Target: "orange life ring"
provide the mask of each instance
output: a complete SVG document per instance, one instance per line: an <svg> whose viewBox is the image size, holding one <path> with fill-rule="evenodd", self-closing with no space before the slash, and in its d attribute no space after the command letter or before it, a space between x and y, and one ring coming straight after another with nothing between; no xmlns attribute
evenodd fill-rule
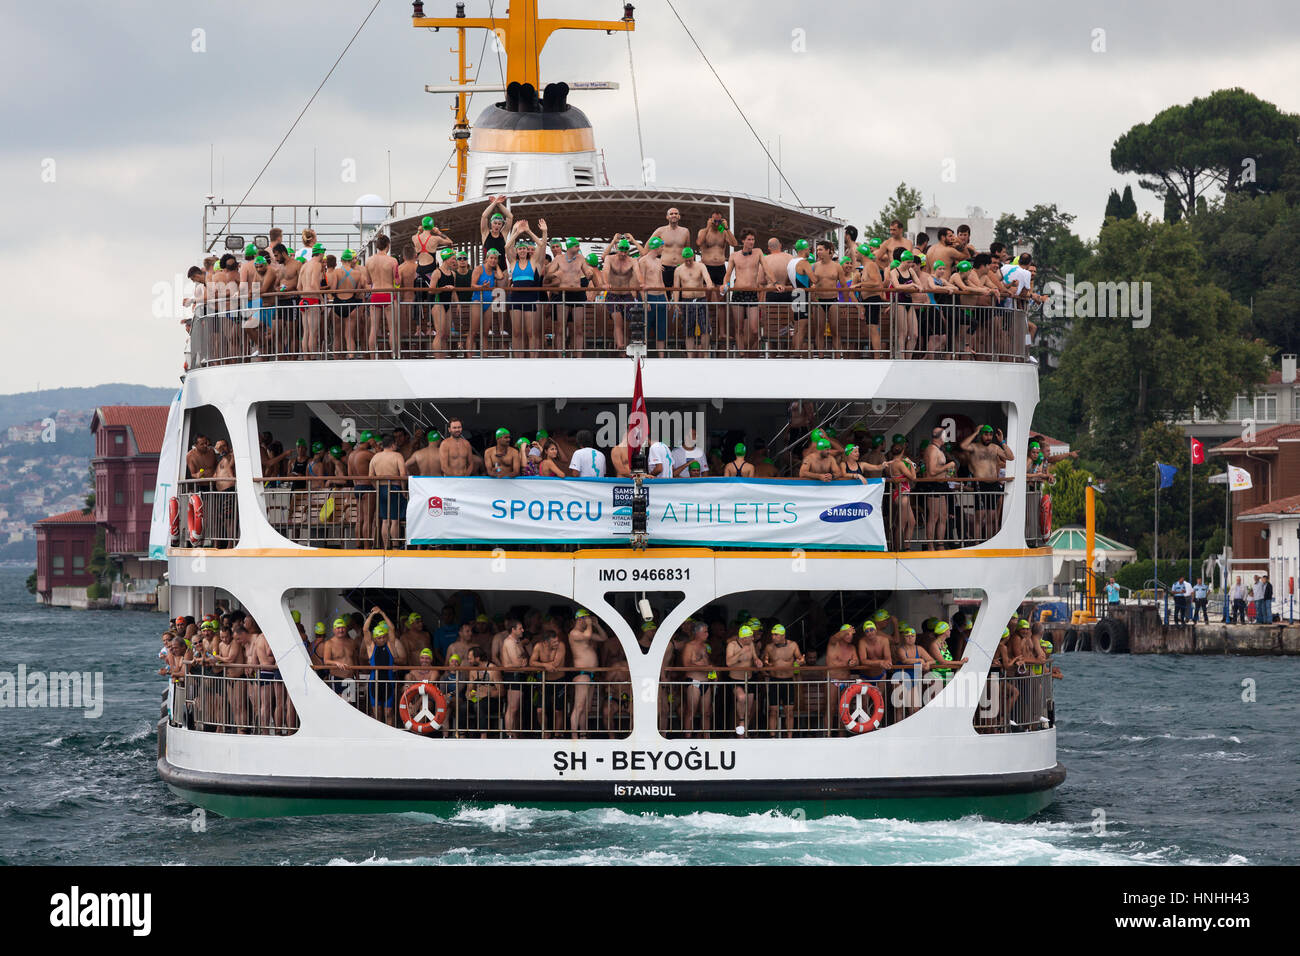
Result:
<svg viewBox="0 0 1300 956"><path fill-rule="evenodd" d="M884 714L884 700L882 694L872 683L858 682L847 688L840 697L840 719L845 728L852 733L862 733L874 730L879 727ZM870 716L865 715L860 708L853 705L853 701L859 699L864 692L872 701L872 712Z"/></svg>
<svg viewBox="0 0 1300 956"><path fill-rule="evenodd" d="M203 505L201 496L196 493L189 496L187 521L189 540L194 544L200 543L203 535Z"/></svg>
<svg viewBox="0 0 1300 956"><path fill-rule="evenodd" d="M170 496L168 504L169 528L169 534L171 538L175 538L179 536L179 501L177 496Z"/></svg>
<svg viewBox="0 0 1300 956"><path fill-rule="evenodd" d="M447 714L447 700L434 684L423 681L407 688L400 699L399 712L405 730L423 734L438 730L445 726ZM434 705L431 714L426 706L413 718L410 713L410 704L417 695L432 699ZM429 719L424 720L419 719L429 713Z"/></svg>
<svg viewBox="0 0 1300 956"><path fill-rule="evenodd" d="M1052 501L1050 493L1044 492L1040 499L1040 529L1042 536L1046 537L1051 534L1052 516Z"/></svg>

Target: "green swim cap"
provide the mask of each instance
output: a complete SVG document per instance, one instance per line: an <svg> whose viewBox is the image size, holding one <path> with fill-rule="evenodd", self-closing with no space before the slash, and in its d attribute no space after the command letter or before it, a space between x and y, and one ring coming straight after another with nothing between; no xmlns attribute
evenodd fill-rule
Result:
<svg viewBox="0 0 1300 956"><path fill-rule="evenodd" d="M851 455L853 451L857 450L858 446L855 444L849 444L845 446L844 452L846 456Z"/></svg>
<svg viewBox="0 0 1300 956"><path fill-rule="evenodd" d="M753 636L753 630L747 625L742 625L738 631L738 636L742 638L751 637Z"/></svg>
<svg viewBox="0 0 1300 956"><path fill-rule="evenodd" d="M296 258L296 261L300 263L305 263L306 259L305 255L300 253Z"/></svg>
<svg viewBox="0 0 1300 956"><path fill-rule="evenodd" d="M408 624L413 623L418 621L422 621L422 616L417 612L412 612L408 615L407 622Z"/></svg>
<svg viewBox="0 0 1300 956"><path fill-rule="evenodd" d="M866 241L873 249L879 248L883 244L883 240L879 238L872 238Z"/></svg>
<svg viewBox="0 0 1300 956"><path fill-rule="evenodd" d="M313 454L318 453L324 450L324 446L322 442L318 441L312 443L311 447L311 451Z"/></svg>
<svg viewBox="0 0 1300 956"><path fill-rule="evenodd" d="M323 254L326 252L326 247L322 243L318 242L313 245L312 251L313 256Z"/></svg>
<svg viewBox="0 0 1300 956"><path fill-rule="evenodd" d="M770 632L771 634L776 635L778 634L783 635L786 633L786 630L782 624L776 624L771 627Z"/></svg>
<svg viewBox="0 0 1300 956"><path fill-rule="evenodd" d="M429 648L422 648L418 657L422 660L433 660L433 651Z"/></svg>
<svg viewBox="0 0 1300 956"><path fill-rule="evenodd" d="M504 427L499 427L494 434L496 438L506 437L510 437L510 430Z"/></svg>
<svg viewBox="0 0 1300 956"><path fill-rule="evenodd" d="M847 255L841 257L840 262L841 265L849 265L852 261L851 256Z"/></svg>
<svg viewBox="0 0 1300 956"><path fill-rule="evenodd" d="M263 265L267 264L267 259L263 256L259 255L253 260L255 265Z"/></svg>
<svg viewBox="0 0 1300 956"><path fill-rule="evenodd" d="M820 427L816 427L810 432L810 436L814 439L820 438L825 436L825 430Z"/></svg>
<svg viewBox="0 0 1300 956"><path fill-rule="evenodd" d="M915 254L914 259L919 263L924 264L926 261L926 257L924 253L919 252Z"/></svg>
<svg viewBox="0 0 1300 956"><path fill-rule="evenodd" d="M587 609L583 608L579 608L575 613L575 619L589 617L590 613Z"/></svg>
<svg viewBox="0 0 1300 956"><path fill-rule="evenodd" d="M689 259L694 258L695 252L691 247L687 246L682 249L682 257L685 259Z"/></svg>
<svg viewBox="0 0 1300 956"><path fill-rule="evenodd" d="M317 635L324 635L326 632L326 625L322 622L317 621L314 626L314 633Z"/></svg>
<svg viewBox="0 0 1300 956"><path fill-rule="evenodd" d="M821 438L816 441L815 447L819 450L826 450L832 448L831 442L825 438Z"/></svg>
<svg viewBox="0 0 1300 956"><path fill-rule="evenodd" d="M980 433L990 433L994 430L989 424L984 424L979 429Z"/></svg>
<svg viewBox="0 0 1300 956"><path fill-rule="evenodd" d="M361 442L367 442L372 441L374 437L372 432L368 430L361 432L360 439Z"/></svg>
<svg viewBox="0 0 1300 956"><path fill-rule="evenodd" d="M877 630L875 624L871 619L867 619L867 620L863 622L862 629L865 631L869 630L873 631Z"/></svg>
<svg viewBox="0 0 1300 956"><path fill-rule="evenodd" d="M578 239L574 237L568 237L564 244L566 248L572 248L581 245Z"/></svg>
<svg viewBox="0 0 1300 956"><path fill-rule="evenodd" d="M641 626L641 631L644 632L658 627L654 621L644 621Z"/></svg>
<svg viewBox="0 0 1300 956"><path fill-rule="evenodd" d="M620 250L628 250L631 246L630 242L625 238L618 241L617 248Z"/></svg>
<svg viewBox="0 0 1300 956"><path fill-rule="evenodd" d="M936 635L941 635L948 632L951 626L947 621L939 621L934 626L933 630Z"/></svg>
<svg viewBox="0 0 1300 956"><path fill-rule="evenodd" d="M900 262L913 261L915 257L910 250L904 250L899 254L898 258Z"/></svg>
<svg viewBox="0 0 1300 956"><path fill-rule="evenodd" d="M426 437L428 442L431 443L442 440L441 433L435 430L427 433Z"/></svg>
<svg viewBox="0 0 1300 956"><path fill-rule="evenodd" d="M593 267L600 267L600 257L594 252L587 255L586 260L589 265Z"/></svg>
<svg viewBox="0 0 1300 956"><path fill-rule="evenodd" d="M887 609L881 608L875 611L873 615L873 620L879 623L884 621L890 617L889 613Z"/></svg>
<svg viewBox="0 0 1300 956"><path fill-rule="evenodd" d="M809 242L805 239L800 239L796 242L794 247L796 251L803 251L809 248Z"/></svg>
<svg viewBox="0 0 1300 956"><path fill-rule="evenodd" d="M653 236L648 241L647 246L651 249L657 249L662 247L664 243L662 238L658 236Z"/></svg>
<svg viewBox="0 0 1300 956"><path fill-rule="evenodd" d="M1039 441L1033 440L1028 443L1028 448L1036 448L1041 447Z"/></svg>
<svg viewBox="0 0 1300 956"><path fill-rule="evenodd" d="M862 255L866 256L871 254L872 248L866 241L857 245L857 252Z"/></svg>
<svg viewBox="0 0 1300 956"><path fill-rule="evenodd" d="M936 260L933 264L933 268L937 269L942 268L946 265L942 260Z"/></svg>
<svg viewBox="0 0 1300 956"><path fill-rule="evenodd" d="M531 443L526 437L522 437L515 442L516 447L522 446L527 448Z"/></svg>
<svg viewBox="0 0 1300 956"><path fill-rule="evenodd" d="M536 439L539 443L544 441L549 438L549 432L543 429L539 429L536 435Z"/></svg>
<svg viewBox="0 0 1300 956"><path fill-rule="evenodd" d="M892 444L899 445L906 445L906 439L904 435L896 433L892 438Z"/></svg>
<svg viewBox="0 0 1300 956"><path fill-rule="evenodd" d="M346 628L348 623L344 617L338 617L333 621L333 625L335 628L342 627Z"/></svg>
<svg viewBox="0 0 1300 956"><path fill-rule="evenodd" d="M433 229L434 221L431 216L424 216L421 221L421 228L427 230Z"/></svg>
<svg viewBox="0 0 1300 956"><path fill-rule="evenodd" d="M890 264L890 268L897 269L900 265L900 259L893 259Z"/></svg>
<svg viewBox="0 0 1300 956"><path fill-rule="evenodd" d="M1008 628L1004 628L1002 635L1002 639L1006 639L1010 636L1010 632Z"/></svg>
<svg viewBox="0 0 1300 956"><path fill-rule="evenodd" d="M353 251L349 249L345 249L342 253L340 257L341 261L351 261L354 257Z"/></svg>
<svg viewBox="0 0 1300 956"><path fill-rule="evenodd" d="M336 445L329 448L329 454L334 457L339 457L342 453L341 446Z"/></svg>
<svg viewBox="0 0 1300 956"><path fill-rule="evenodd" d="M957 264L958 271L963 272L968 272L973 268L973 264L968 260L964 260Z"/></svg>
<svg viewBox="0 0 1300 956"><path fill-rule="evenodd" d="M885 440L884 435L877 435L872 438L872 443L873 447L879 446L883 444Z"/></svg>
<svg viewBox="0 0 1300 956"><path fill-rule="evenodd" d="M446 248L440 251L440 258L443 262L455 256L455 251L450 248Z"/></svg>
<svg viewBox="0 0 1300 956"><path fill-rule="evenodd" d="M688 463L687 467L689 471L700 471L700 464L697 460L691 459Z"/></svg>
<svg viewBox="0 0 1300 956"><path fill-rule="evenodd" d="M245 256L251 256L256 255L258 251L256 245L252 243L250 243L245 246L244 252Z"/></svg>
<svg viewBox="0 0 1300 956"><path fill-rule="evenodd" d="M372 629L372 634L376 636L382 636L387 634L389 630L387 623L381 621Z"/></svg>

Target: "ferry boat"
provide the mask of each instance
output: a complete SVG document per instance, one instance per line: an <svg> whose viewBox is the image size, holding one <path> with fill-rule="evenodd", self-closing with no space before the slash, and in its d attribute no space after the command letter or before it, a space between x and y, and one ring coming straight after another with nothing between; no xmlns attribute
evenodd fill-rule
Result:
<svg viewBox="0 0 1300 956"><path fill-rule="evenodd" d="M700 303L624 301L592 281L522 310L513 287L466 303L398 277L396 291L210 295L196 313L159 470L150 550L166 557L173 615L249 617L246 640L262 634L274 664L241 651L234 664L199 644L170 683L158 734L158 772L174 793L228 816L427 810L485 801L544 807L609 806L672 813L703 809L901 817L1026 817L1047 805L1066 774L1057 760L1050 662L1003 674L993 666L1005 630L1017 623L1028 591L1051 578L1040 490L1024 463L1038 387L1019 303L925 305L899 292L874 306L849 293L825 303L763 294L755 333L742 289ZM513 0L504 19L429 18L413 3L413 27L459 31L457 198L451 203L362 202L356 205L204 206L204 253L270 258L270 230L281 228L291 257L303 232L347 264L377 256L382 235L396 254L441 245L482 265L481 221L489 208L578 240L583 255L619 254L613 237L630 232L637 253L673 207L687 227L778 238L786 250L829 238L839 256L846 224L832 210L717 189L605 186L592 127L563 84L540 85L540 48L555 29L633 30L633 7L610 22L539 20L536 0ZM925 440L958 446L987 423L1013 453L996 482L951 475L798 479L803 454L839 456L849 443L915 460ZM826 660L872 629L910 647L908 629L930 638L941 620L953 663L871 669ZM468 124L465 31L496 29L508 58L505 96ZM549 460L576 471L579 433L606 457L634 431L626 477L489 477L486 463ZM648 478L641 424L667 445L687 445L693 427L710 477ZM352 471L355 453L394 436L404 458L435 445L437 465L407 476ZM199 440L228 442L234 473L193 474L186 457ZM459 428L473 449L469 476L447 467L441 449ZM950 331L941 342L908 342L907 324L917 311ZM519 651L554 639L559 637L562 664L519 666ZM707 659L686 649L703 623Z"/></svg>

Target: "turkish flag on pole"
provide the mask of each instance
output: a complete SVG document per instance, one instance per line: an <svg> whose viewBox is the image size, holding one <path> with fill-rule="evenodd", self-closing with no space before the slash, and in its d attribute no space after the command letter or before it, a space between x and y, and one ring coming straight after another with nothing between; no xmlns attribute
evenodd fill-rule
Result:
<svg viewBox="0 0 1300 956"><path fill-rule="evenodd" d="M1191 437L1190 444L1191 465L1204 464L1205 460L1203 444L1197 439Z"/></svg>
<svg viewBox="0 0 1300 956"><path fill-rule="evenodd" d="M627 442L629 455L637 453L648 444L649 426L648 415L642 389L641 362L638 357L636 364L635 380L632 407L628 420Z"/></svg>

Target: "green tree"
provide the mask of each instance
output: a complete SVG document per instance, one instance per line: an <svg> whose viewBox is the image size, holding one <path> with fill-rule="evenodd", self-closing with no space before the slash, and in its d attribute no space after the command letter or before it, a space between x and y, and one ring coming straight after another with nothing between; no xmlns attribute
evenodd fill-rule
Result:
<svg viewBox="0 0 1300 956"><path fill-rule="evenodd" d="M994 238L1009 247L1029 246L1037 269L1037 284L1041 290L1051 283L1065 284L1067 275L1076 272L1091 253L1090 249L1070 228L1076 216L1059 210L1055 204L1038 204L1019 216L1004 214L997 221ZM1045 314L1034 319L1039 327L1038 346L1040 364L1045 368L1051 368L1048 359L1058 355L1066 324L1062 316Z"/></svg>
<svg viewBox="0 0 1300 956"><path fill-rule="evenodd" d="M1283 352L1296 352L1300 347L1300 324L1295 320L1300 313L1300 259L1293 254L1294 238L1300 231L1300 207L1291 203L1281 193L1268 196L1251 197L1241 194L1227 197L1221 207L1191 220L1192 229L1205 252L1208 272L1212 280L1227 290L1236 302L1251 309L1252 331Z"/></svg>
<svg viewBox="0 0 1300 956"><path fill-rule="evenodd" d="M1090 481L1094 480L1092 473L1081 467L1072 459L1063 459L1050 467L1055 480L1048 488L1052 498L1053 525L1057 526L1074 525L1084 525L1086 517L1086 489ZM1104 496L1098 494L1095 498L1095 513L1099 525L1105 513L1106 503Z"/></svg>
<svg viewBox="0 0 1300 956"><path fill-rule="evenodd" d="M1104 219L1117 218L1121 218L1121 198L1118 190L1112 189L1109 194L1104 213Z"/></svg>
<svg viewBox="0 0 1300 956"><path fill-rule="evenodd" d="M33 594L37 594L37 572L33 571L26 580L26 587L29 593Z"/></svg>
<svg viewBox="0 0 1300 956"><path fill-rule="evenodd" d="M1121 199L1119 203L1119 213L1117 217L1127 219L1136 218L1138 212L1136 202L1134 198L1131 185L1126 185Z"/></svg>
<svg viewBox="0 0 1300 956"><path fill-rule="evenodd" d="M890 223L895 220L901 222L905 230L909 218L916 215L923 205L922 192L909 186L904 182L900 182L893 195L889 197L869 231L863 238L879 237L884 238L888 236Z"/></svg>
<svg viewBox="0 0 1300 956"><path fill-rule="evenodd" d="M1083 418L1079 446L1085 457L1104 466L1102 473L1132 460L1150 461L1142 446L1142 435L1154 423L1189 417L1194 407L1221 412L1235 396L1266 376L1268 350L1250 336L1248 311L1233 302L1225 291L1206 280L1203 255L1188 224L1164 224L1147 217L1131 220L1108 220L1101 230L1096 254L1078 265L1080 278L1097 283L1139 283L1150 283L1149 311L1144 328L1130 318L1074 316L1057 373L1065 398L1077 401Z"/></svg>
<svg viewBox="0 0 1300 956"><path fill-rule="evenodd" d="M1229 193L1241 191L1251 195L1268 192L1291 181L1300 162L1300 117L1279 111L1277 107L1239 88L1216 91L1187 105L1174 105L1160 112L1147 123L1135 125L1115 141L1111 153L1111 165L1116 172L1139 174L1139 185L1165 200L1165 220L1173 223L1194 213L1198 198L1216 189Z"/></svg>

